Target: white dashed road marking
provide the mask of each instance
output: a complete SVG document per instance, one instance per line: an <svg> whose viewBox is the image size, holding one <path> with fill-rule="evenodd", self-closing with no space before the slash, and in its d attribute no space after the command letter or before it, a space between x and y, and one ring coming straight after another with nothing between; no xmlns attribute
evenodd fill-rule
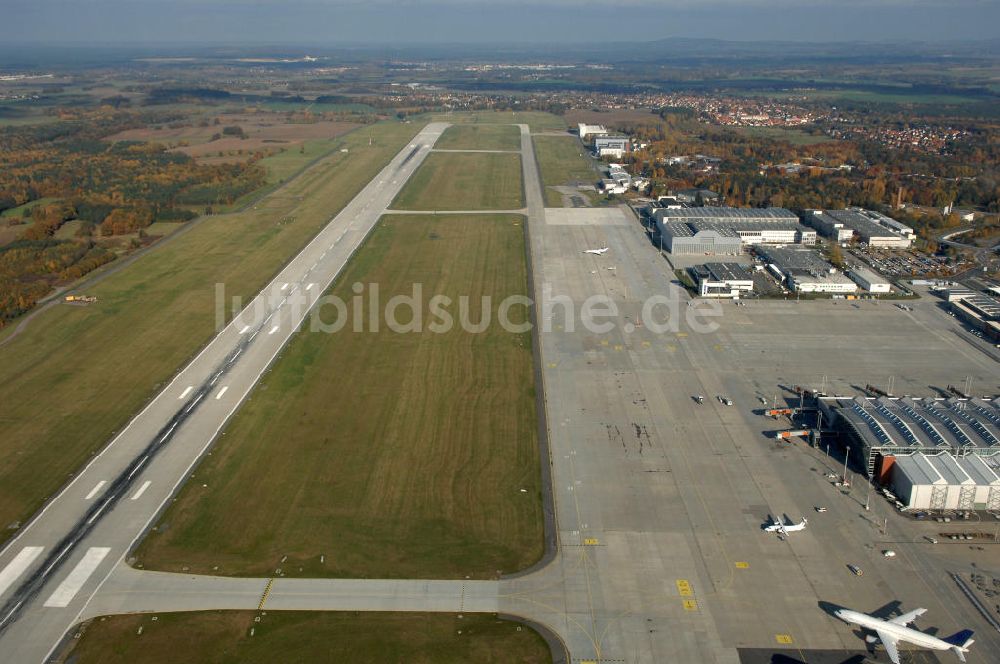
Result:
<svg viewBox="0 0 1000 664"><path fill-rule="evenodd" d="M225 393L228 389L228 386L223 386L216 396L216 400L221 399Z"/></svg>
<svg viewBox="0 0 1000 664"><path fill-rule="evenodd" d="M151 481L147 480L140 487L133 495L130 500L137 500L141 497L151 484Z"/></svg>
<svg viewBox="0 0 1000 664"><path fill-rule="evenodd" d="M2 595L13 583L43 551L43 547L37 546L29 546L21 550L14 558L0 573L0 595Z"/></svg>
<svg viewBox="0 0 1000 664"><path fill-rule="evenodd" d="M268 334L270 335L275 333L279 328L279 327L280 326L276 325L272 327Z"/></svg>
<svg viewBox="0 0 1000 664"><path fill-rule="evenodd" d="M183 399L192 391L193 387L194 386L188 386L180 395L177 399Z"/></svg>
<svg viewBox="0 0 1000 664"><path fill-rule="evenodd" d="M91 547L77 565L44 603L44 607L59 608L68 606L87 580L93 573L110 551L110 547Z"/></svg>
<svg viewBox="0 0 1000 664"><path fill-rule="evenodd" d="M90 492L86 495L85 499L89 500L95 496L107 482L105 480L101 480L96 484Z"/></svg>

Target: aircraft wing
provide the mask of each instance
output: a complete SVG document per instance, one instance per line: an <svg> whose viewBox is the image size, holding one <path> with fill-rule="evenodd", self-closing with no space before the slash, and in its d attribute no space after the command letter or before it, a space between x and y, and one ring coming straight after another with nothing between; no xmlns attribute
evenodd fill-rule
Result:
<svg viewBox="0 0 1000 664"><path fill-rule="evenodd" d="M925 613L927 609L923 608L918 608L891 619L887 621L891 623L902 626L907 626L911 623L918 617Z"/></svg>
<svg viewBox="0 0 1000 664"><path fill-rule="evenodd" d="M891 661L895 664L900 664L899 654L897 646L898 641L896 637L885 633L880 630L876 630L879 639L882 643Z"/></svg>

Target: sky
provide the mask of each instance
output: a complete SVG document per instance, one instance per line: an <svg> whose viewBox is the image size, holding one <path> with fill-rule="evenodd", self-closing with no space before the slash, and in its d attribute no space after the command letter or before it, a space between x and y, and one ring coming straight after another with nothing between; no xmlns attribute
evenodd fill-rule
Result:
<svg viewBox="0 0 1000 664"><path fill-rule="evenodd" d="M527 42L540 44L646 40L683 36L741 40L824 41L944 41L1000 38L1000 0L0 0L0 13L6 24L5 41L81 42L106 44L148 42L250 43L382 44Z"/></svg>

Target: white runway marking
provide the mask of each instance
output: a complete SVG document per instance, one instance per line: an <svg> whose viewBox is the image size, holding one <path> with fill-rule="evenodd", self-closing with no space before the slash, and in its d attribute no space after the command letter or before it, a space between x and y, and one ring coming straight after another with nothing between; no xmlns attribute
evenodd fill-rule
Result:
<svg viewBox="0 0 1000 664"><path fill-rule="evenodd" d="M268 334L270 335L275 333L279 328L279 327L280 326L276 325L272 327Z"/></svg>
<svg viewBox="0 0 1000 664"><path fill-rule="evenodd" d="M29 546L21 550L14 558L0 573L0 595L2 595L13 583L43 551L43 547L37 546Z"/></svg>
<svg viewBox="0 0 1000 664"><path fill-rule="evenodd" d="M110 547L91 547L77 565L44 603L44 607L59 608L68 606L87 580L93 573L110 551Z"/></svg>
<svg viewBox="0 0 1000 664"><path fill-rule="evenodd" d="M180 395L177 399L183 399L192 391L193 387L194 386L188 386Z"/></svg>
<svg viewBox="0 0 1000 664"><path fill-rule="evenodd" d="M130 500L137 500L141 497L151 484L151 480L146 480L140 487L133 495Z"/></svg>
<svg viewBox="0 0 1000 664"><path fill-rule="evenodd" d="M215 398L218 400L222 398L225 393L228 389L228 386L223 386Z"/></svg>
<svg viewBox="0 0 1000 664"><path fill-rule="evenodd" d="M250 328L250 326L245 326L240 330L239 334L245 334Z"/></svg>
<svg viewBox="0 0 1000 664"><path fill-rule="evenodd" d="M314 286L316 284L312 283L309 283L306 288L305 290L307 291L311 290Z"/></svg>
<svg viewBox="0 0 1000 664"><path fill-rule="evenodd" d="M90 492L86 495L85 499L89 500L95 496L106 483L106 481L102 480L96 484Z"/></svg>
<svg viewBox="0 0 1000 664"><path fill-rule="evenodd" d="M284 283L281 287L282 292L283 291L287 289L289 285L288 283Z"/></svg>

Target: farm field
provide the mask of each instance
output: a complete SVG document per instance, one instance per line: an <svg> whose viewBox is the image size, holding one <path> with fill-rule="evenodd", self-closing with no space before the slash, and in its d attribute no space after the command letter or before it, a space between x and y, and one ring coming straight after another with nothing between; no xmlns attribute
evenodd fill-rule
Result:
<svg viewBox="0 0 1000 664"><path fill-rule="evenodd" d="M827 136L823 135L815 135L797 129L777 127L740 127L734 129L740 133L750 136L765 138L789 142L793 145L810 145L827 142L834 140Z"/></svg>
<svg viewBox="0 0 1000 664"><path fill-rule="evenodd" d="M426 211L469 210L519 210L524 205L520 159L518 154L488 153L431 153L417 170L392 204L393 209Z"/></svg>
<svg viewBox="0 0 1000 664"><path fill-rule="evenodd" d="M551 662L551 653L545 641L532 629L488 615L466 614L461 619L449 614L409 613L265 612L260 622L254 623L255 612L217 611L213 612L115 616L94 620L86 629L83 636L57 661L65 663L84 664L246 664L282 662L381 664L388 662L423 664L505 663L544 664Z"/></svg>
<svg viewBox="0 0 1000 664"><path fill-rule="evenodd" d="M286 576L385 578L491 578L527 567L539 559L543 549L541 494L530 332L506 332L495 320L481 332L463 330L459 297L467 296L472 304L465 320L480 322L482 297L490 297L493 317L504 297L527 292L523 216L385 215L330 292L344 302L352 302L354 283L378 284L381 303L397 295L411 295L416 283L422 287L420 331L394 332L383 321L376 332L366 323L356 332L353 318L337 333L300 331L239 411L187 484L135 552L137 567L228 575L271 575L279 565ZM436 294L452 298L453 330L435 332L427 302ZM525 322L528 311L518 304L509 311L513 323ZM398 319L404 323L415 321L404 307ZM322 316L328 324L337 311L331 306Z"/></svg>
<svg viewBox="0 0 1000 664"><path fill-rule="evenodd" d="M0 393L4 416L0 420L0 525L4 526L0 542L17 532L7 527L27 520L91 455L101 448L186 360L194 355L215 333L215 283L225 283L228 295L252 295L390 160L421 128L413 124L385 123L342 138L350 153L335 153L242 213L212 216L87 291L98 298L98 303L84 307L55 306L36 316L21 335L10 337L16 325L9 326L0 337ZM370 130L378 137L374 147L368 147Z"/></svg>
<svg viewBox="0 0 1000 664"><path fill-rule="evenodd" d="M442 135L435 145L435 149L468 149L491 150L509 150L516 151L520 149L520 133L518 128L510 125L467 124L456 124L447 129Z"/></svg>
<svg viewBox="0 0 1000 664"><path fill-rule="evenodd" d="M551 187L578 184L586 184L591 185L599 179L599 175L594 168L590 159L583 155L584 149L577 138L569 136L565 137L551 136L535 136L533 140L544 191L546 205L550 207L562 207L562 194Z"/></svg>

